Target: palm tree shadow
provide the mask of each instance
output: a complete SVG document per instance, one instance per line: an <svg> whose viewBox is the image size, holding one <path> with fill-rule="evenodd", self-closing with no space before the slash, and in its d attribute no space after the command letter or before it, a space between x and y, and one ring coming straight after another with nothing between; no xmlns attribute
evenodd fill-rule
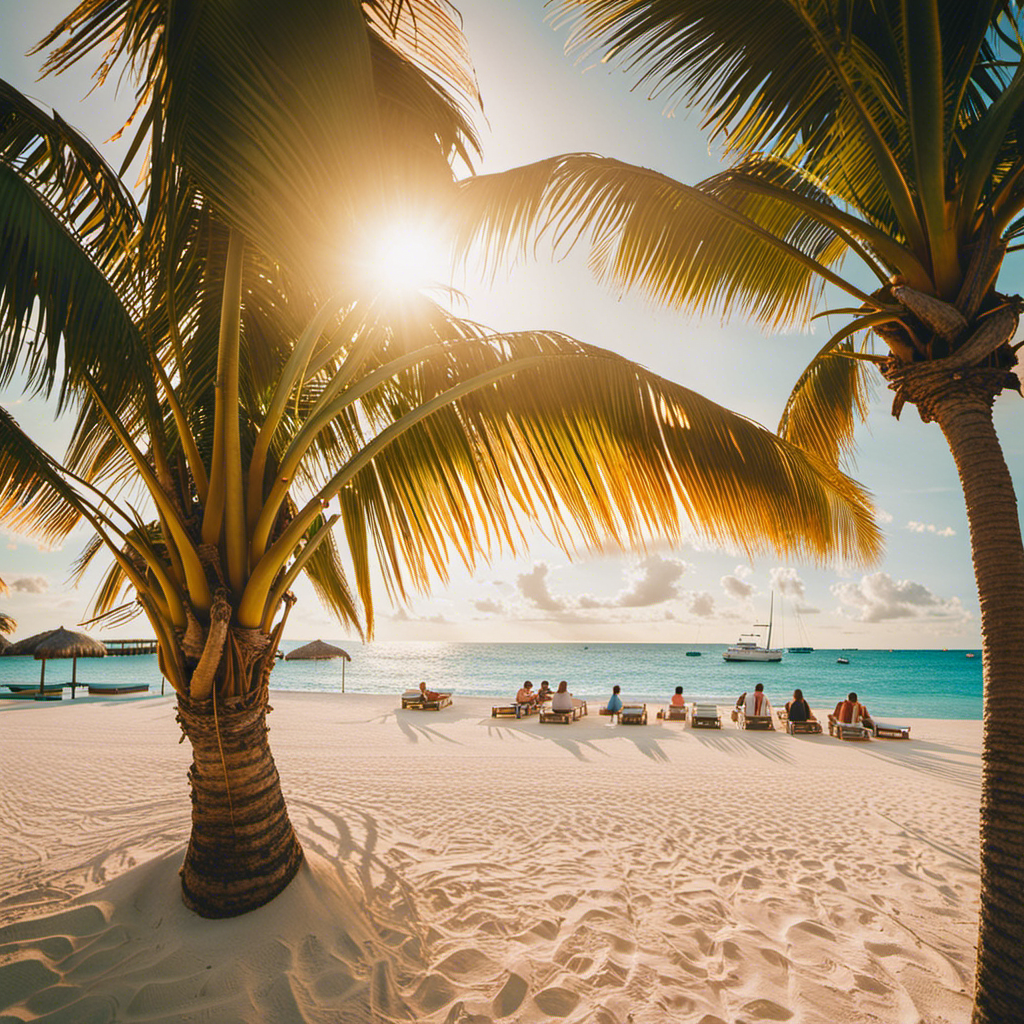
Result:
<svg viewBox="0 0 1024 1024"><path fill-rule="evenodd" d="M758 733L732 729L726 730L690 729L694 739L729 756L745 756L749 753L757 754L769 760L784 764L796 763L794 756L785 750L784 744L791 738L776 731Z"/></svg>
<svg viewBox="0 0 1024 1024"><path fill-rule="evenodd" d="M882 761L967 788L976 789L980 786L980 756L958 747L931 741L874 739L862 746L869 748L864 752Z"/></svg>
<svg viewBox="0 0 1024 1024"><path fill-rule="evenodd" d="M464 745L436 728L426 725L414 724L406 718L400 715L396 715L396 721L399 727L410 743L418 743L421 736L430 741L442 740L453 745Z"/></svg>

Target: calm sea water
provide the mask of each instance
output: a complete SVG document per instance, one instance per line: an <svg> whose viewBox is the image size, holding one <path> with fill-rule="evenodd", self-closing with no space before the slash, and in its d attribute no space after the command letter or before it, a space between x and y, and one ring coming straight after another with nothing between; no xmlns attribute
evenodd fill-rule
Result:
<svg viewBox="0 0 1024 1024"><path fill-rule="evenodd" d="M982 712L982 667L980 651L948 650L817 650L809 654L786 654L781 663L728 663L721 657L726 645L634 644L521 644L376 642L363 646L342 642L353 658L345 667L345 691L361 693L397 693L426 681L429 687L472 696L508 698L526 678L538 685L545 678L554 686L564 678L576 696L597 700L605 698L617 682L626 698L664 703L679 684L688 698L730 705L741 692L762 681L772 702L780 707L798 686L814 708L829 709L852 689L876 715L925 718L980 719ZM79 660L77 670L79 682L149 681L153 692L159 692L161 682L155 655ZM271 678L271 688L310 691L341 691L342 662L278 661ZM4 657L0 659L0 686L9 681L38 681L39 663L25 657ZM54 660L47 664L46 682L70 681L71 662ZM283 643L286 652L306 641ZM686 657L687 650L701 652L701 657ZM850 659L847 665L836 663L839 656Z"/></svg>

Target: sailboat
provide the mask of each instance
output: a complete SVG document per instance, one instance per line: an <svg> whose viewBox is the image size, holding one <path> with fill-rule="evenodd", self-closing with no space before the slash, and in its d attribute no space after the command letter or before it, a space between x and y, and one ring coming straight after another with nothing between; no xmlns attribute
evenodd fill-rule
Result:
<svg viewBox="0 0 1024 1024"><path fill-rule="evenodd" d="M782 649L772 649L770 645L772 629L774 597L772 592L769 620L768 624L754 624L756 628L768 628L766 644L763 648L756 642L761 634L751 633L742 634L736 644L725 651L722 656L726 661L765 662L778 662L782 660L783 654Z"/></svg>

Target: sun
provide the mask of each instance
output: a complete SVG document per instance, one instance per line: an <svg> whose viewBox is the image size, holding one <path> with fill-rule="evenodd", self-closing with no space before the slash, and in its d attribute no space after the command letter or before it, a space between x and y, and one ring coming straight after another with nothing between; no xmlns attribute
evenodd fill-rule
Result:
<svg viewBox="0 0 1024 1024"><path fill-rule="evenodd" d="M393 221L375 232L365 252L364 267L366 285L383 296L398 298L408 297L426 290L446 287L450 271L450 256L437 227L425 221Z"/></svg>

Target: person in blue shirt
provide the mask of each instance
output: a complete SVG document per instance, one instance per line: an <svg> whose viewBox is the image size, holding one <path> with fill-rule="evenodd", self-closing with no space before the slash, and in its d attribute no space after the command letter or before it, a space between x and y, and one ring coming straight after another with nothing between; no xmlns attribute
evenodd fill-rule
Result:
<svg viewBox="0 0 1024 1024"><path fill-rule="evenodd" d="M613 686L612 695L607 705L606 710L614 714L621 711L623 704L620 696L621 688L618 684Z"/></svg>

